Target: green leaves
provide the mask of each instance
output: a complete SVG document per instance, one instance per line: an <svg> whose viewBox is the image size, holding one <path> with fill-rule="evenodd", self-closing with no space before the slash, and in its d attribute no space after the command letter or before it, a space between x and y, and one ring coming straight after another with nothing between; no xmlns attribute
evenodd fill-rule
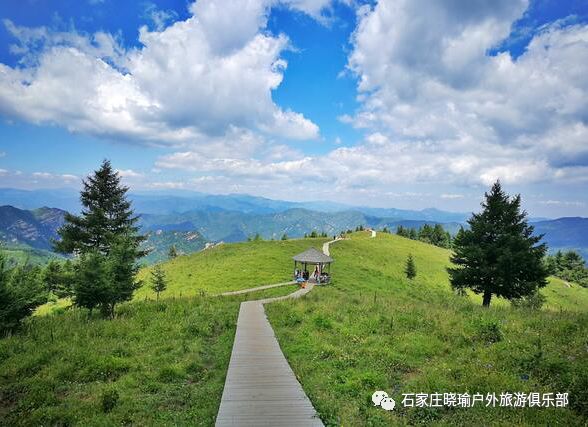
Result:
<svg viewBox="0 0 588 427"><path fill-rule="evenodd" d="M404 271L406 275L407 278L411 280L415 278L417 273L415 263L412 254L409 254L407 258Z"/></svg>
<svg viewBox="0 0 588 427"><path fill-rule="evenodd" d="M152 276L151 281L151 288L155 291L157 295L157 299L159 300L160 293L167 289L167 279L165 273L160 265L156 265L153 269L151 273Z"/></svg>
<svg viewBox="0 0 588 427"><path fill-rule="evenodd" d="M6 269L3 255L0 252L0 335L15 330L20 324L21 320L30 315L36 307L46 302L48 294L43 285L40 268L27 265L17 267L10 269Z"/></svg>

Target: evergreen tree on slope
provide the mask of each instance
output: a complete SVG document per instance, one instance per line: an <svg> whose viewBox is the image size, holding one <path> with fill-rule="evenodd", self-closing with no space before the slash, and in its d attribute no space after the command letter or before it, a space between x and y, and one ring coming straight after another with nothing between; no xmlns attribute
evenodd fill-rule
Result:
<svg viewBox="0 0 588 427"><path fill-rule="evenodd" d="M450 260L456 267L448 268L452 287L457 290L471 289L476 293L483 295L483 306L489 306L493 295L510 299L525 297L534 293L546 284L547 271L542 261L546 251L546 245L540 242L542 236L533 236L533 227L527 224L526 212L521 211L521 200L520 195L510 198L502 189L500 183L496 182L485 196L485 200L482 204L483 211L473 215L468 221L470 229L460 230L454 241L454 254Z"/></svg>

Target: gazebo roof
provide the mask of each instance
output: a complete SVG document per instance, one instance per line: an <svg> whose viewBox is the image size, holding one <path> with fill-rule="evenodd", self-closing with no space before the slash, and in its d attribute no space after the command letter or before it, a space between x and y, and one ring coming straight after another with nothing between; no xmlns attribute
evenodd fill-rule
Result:
<svg viewBox="0 0 588 427"><path fill-rule="evenodd" d="M294 256L293 259L298 262L312 264L326 264L331 263L334 261L331 257L326 255L322 252L314 248L309 248L309 249L299 254Z"/></svg>

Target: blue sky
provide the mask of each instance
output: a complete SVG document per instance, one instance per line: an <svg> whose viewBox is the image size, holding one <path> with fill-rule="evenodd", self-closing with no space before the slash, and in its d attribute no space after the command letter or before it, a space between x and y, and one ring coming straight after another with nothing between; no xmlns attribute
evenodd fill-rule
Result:
<svg viewBox="0 0 588 427"><path fill-rule="evenodd" d="M521 192L527 209L533 216L588 216L588 7L585 1L526 0L486 2L444 2L432 6L425 1L394 0L375 2L314 0L198 1L148 1L144 2L23 0L0 5L0 186L24 188L79 187L80 179L108 157L130 186L138 190L194 190L215 193L239 192L291 200L325 199L363 205L420 209L432 206L449 210L476 210L483 191L497 178L512 192Z"/></svg>

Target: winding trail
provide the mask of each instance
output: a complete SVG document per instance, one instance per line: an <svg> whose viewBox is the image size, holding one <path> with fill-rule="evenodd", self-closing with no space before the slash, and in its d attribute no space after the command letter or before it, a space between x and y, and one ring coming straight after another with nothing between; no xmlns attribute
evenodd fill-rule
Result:
<svg viewBox="0 0 588 427"><path fill-rule="evenodd" d="M268 285L261 286L257 287L234 291L230 291L219 294L222 296L225 296L238 295L268 289L284 286L289 285L293 285L297 283L294 281L289 281L291 282L286 282Z"/></svg>
<svg viewBox="0 0 588 427"><path fill-rule="evenodd" d="M323 424L301 386L281 350L264 310L264 304L291 298L299 298L312 291L314 284L308 283L305 287L285 296L245 302L241 303L239 313L235 338L220 405L215 425L219 427L224 426L313 426L322 427ZM247 290L230 292L222 295L231 295L285 285L290 283L273 284ZM329 245L339 239L323 244L323 252L329 256Z"/></svg>

